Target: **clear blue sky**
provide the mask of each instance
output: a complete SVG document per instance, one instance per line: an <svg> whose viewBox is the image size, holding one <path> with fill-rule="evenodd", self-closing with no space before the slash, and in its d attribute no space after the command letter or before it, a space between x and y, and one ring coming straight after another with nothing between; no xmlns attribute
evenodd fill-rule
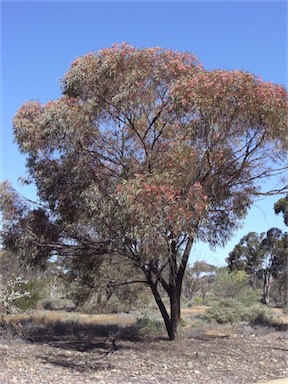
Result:
<svg viewBox="0 0 288 384"><path fill-rule="evenodd" d="M1 63L2 87L1 136L2 152L1 179L10 179L15 187L29 198L34 194L30 187L21 187L17 181L18 177L25 175L25 158L19 154L17 147L13 142L12 125L13 116L22 103L30 99L35 99L45 102L59 97L61 93L59 81L74 59L87 53L111 46L115 42L127 42L138 47L157 46L195 53L206 68L243 69L259 75L265 80L287 85L287 1L281 1L173 1L126 1L107 1L103 2L91 1L30 1L1 1L1 38L2 46ZM223 264L225 258L242 236L250 231L263 232L274 226L285 229L282 218L274 215L273 204L279 198L273 197L257 203L248 216L243 229L236 233L225 249L217 249L217 253L211 253L208 247L198 244L194 255L191 259L192 263L196 257L217 264Z"/></svg>

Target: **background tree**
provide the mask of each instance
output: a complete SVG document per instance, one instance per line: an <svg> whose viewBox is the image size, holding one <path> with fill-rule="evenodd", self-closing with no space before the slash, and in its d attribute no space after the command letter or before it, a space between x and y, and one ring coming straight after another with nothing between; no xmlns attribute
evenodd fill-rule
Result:
<svg viewBox="0 0 288 384"><path fill-rule="evenodd" d="M278 306L287 306L288 302L288 233L279 233L279 229L275 234L275 229L272 229L272 232L269 236L266 244L264 244L268 252L268 255L273 255L273 260L271 266L271 272L274 279L271 289L273 298Z"/></svg>
<svg viewBox="0 0 288 384"><path fill-rule="evenodd" d="M188 266L184 277L183 284L183 296L190 301L192 301L197 293L204 300L209 288L212 284L214 280L214 276L217 269L217 267L209 264L204 261L196 261L192 266Z"/></svg>
<svg viewBox="0 0 288 384"><path fill-rule="evenodd" d="M231 272L226 268L219 269L214 277L214 281L211 292L211 299L209 307L202 317L205 321L223 324L229 323L231 324L246 321L252 322L259 314L259 301L261 293L257 290L253 290L249 282L249 275L243 270L235 270Z"/></svg>
<svg viewBox="0 0 288 384"><path fill-rule="evenodd" d="M129 263L131 272L140 269L143 277L139 280L149 286L161 313L170 339L177 338L180 321L180 301L183 279L194 240L203 240L213 246L225 243L239 226L255 196L260 193L260 181L286 169L285 158L287 147L287 93L284 87L264 82L246 71L206 71L194 55L156 48L137 49L124 43L76 59L62 81L63 97L43 105L35 101L24 103L14 118L14 135L21 151L27 155L27 166L31 180L36 184L39 197L48 207L41 223L55 228L55 237L45 243L35 240L40 234L35 230L32 242L39 252L33 253L35 260L56 253L61 257L91 258L100 265L106 257L113 257L115 264L124 260ZM165 308L159 287L169 296L170 312ZM14 219L10 209L4 215L8 227ZM29 219L21 224L28 225Z"/></svg>
<svg viewBox="0 0 288 384"><path fill-rule="evenodd" d="M35 268L28 265L23 265L23 261L19 262L18 258L10 251L1 250L0 253L0 266L1 282L3 289L5 288L6 296L10 291L13 284L14 292L17 287L18 296L13 296L13 306L20 310L33 309L37 307L41 300L49 298L65 296L66 292L62 271L59 265L56 261L47 263L45 270Z"/></svg>
<svg viewBox="0 0 288 384"><path fill-rule="evenodd" d="M288 304L288 254L287 256L288 238L286 233L282 240L282 246L286 251L286 256L284 251L282 255L281 261L279 260L281 267L280 271L282 271L276 282L276 290L277 294L273 296L276 297L276 303L284 306ZM286 197L280 199L276 202L274 206L274 210L276 214L282 213L285 225L288 226L288 195L284 196Z"/></svg>
<svg viewBox="0 0 288 384"><path fill-rule="evenodd" d="M260 249L261 240L261 236L264 234L260 235L255 232L250 232L246 235L245 235L229 254L227 260L230 271L238 270L242 270L246 272L250 277L250 284L255 291L257 288L257 274L262 264L263 259L263 255Z"/></svg>
<svg viewBox="0 0 288 384"><path fill-rule="evenodd" d="M68 291L68 297L72 299L79 308L91 312L128 311L133 308L140 309L144 306L138 301L142 300L142 304L147 303L147 293L148 287L144 287L137 283L143 277L140 270L138 271L131 270L130 264L125 260L120 261L112 257L106 257L101 264L92 257L86 258L73 257L65 261L64 266L66 272L64 277Z"/></svg>
<svg viewBox="0 0 288 384"><path fill-rule="evenodd" d="M287 249L287 234L276 228L272 228L265 233L259 234L253 232L243 237L230 254L227 260L230 271L242 270L250 275L250 282L255 290L257 287L257 278L262 282L263 291L262 300L263 304L268 304L270 300L270 292L273 277L277 279L287 275L287 260L288 256Z"/></svg>
<svg viewBox="0 0 288 384"><path fill-rule="evenodd" d="M249 283L249 276L245 271L241 270L235 270L231 272L223 268L218 271L215 276L214 280L213 289L213 293L214 299L219 300L232 299L236 299L240 301L245 301L250 296L249 291L253 291Z"/></svg>
<svg viewBox="0 0 288 384"><path fill-rule="evenodd" d="M1 233L2 243L3 247L9 250L9 255L19 267L36 267L43 270L47 267L47 260L55 254L57 249L56 244L59 238L59 231L55 225L50 222L49 211L40 205L35 205L31 202L23 197L15 191L8 181L0 183L0 209L4 212L3 219L4 224Z"/></svg>
<svg viewBox="0 0 288 384"><path fill-rule="evenodd" d="M267 233L266 237L262 240L261 245L261 250L263 254L262 269L259 270L259 275L260 273L263 281L263 296L262 301L264 304L268 304L270 300L270 293L272 280L273 276L277 278L280 272L281 265L281 261L283 257L288 256L287 251L287 247L283 249L283 237L287 239L280 229L276 228L271 228Z"/></svg>
<svg viewBox="0 0 288 384"><path fill-rule="evenodd" d="M283 215L284 222L287 227L288 225L288 195L284 196L286 197L280 199L275 203L274 208L275 213L278 214L281 212Z"/></svg>

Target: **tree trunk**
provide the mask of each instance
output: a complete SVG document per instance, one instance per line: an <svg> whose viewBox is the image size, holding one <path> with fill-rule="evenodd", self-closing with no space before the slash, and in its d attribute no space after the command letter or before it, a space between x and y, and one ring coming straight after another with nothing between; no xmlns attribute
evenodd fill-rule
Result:
<svg viewBox="0 0 288 384"><path fill-rule="evenodd" d="M170 303L170 317L168 312L154 283L150 282L150 286L155 300L161 313L165 325L169 340L179 340L181 337L181 307L180 303L181 297L181 291L178 290L173 287L169 295Z"/></svg>
<svg viewBox="0 0 288 384"><path fill-rule="evenodd" d="M254 272L250 275L250 279L249 282L253 290L256 291L257 287L257 276L255 272Z"/></svg>
<svg viewBox="0 0 288 384"><path fill-rule="evenodd" d="M264 273L263 293L263 295L262 302L267 305L269 304L270 298L270 291L272 280L272 275L270 271L268 270L267 269Z"/></svg>
<svg viewBox="0 0 288 384"><path fill-rule="evenodd" d="M181 339L181 291L178 290L175 286L174 289L170 297L170 328L168 333L169 335L169 339L172 340L177 340Z"/></svg>
<svg viewBox="0 0 288 384"><path fill-rule="evenodd" d="M170 331L171 331L171 322L169 316L169 315L165 306L157 289L157 286L151 281L149 281L149 285L152 291L153 295L161 314L164 321L165 326L170 340L173 340L173 338L171 338L172 335Z"/></svg>
<svg viewBox="0 0 288 384"><path fill-rule="evenodd" d="M189 237L179 267L177 265L176 252L171 251L169 284L167 284L163 278L158 279L169 297L170 303L170 317L157 288L157 283L154 283L151 277L151 270L147 271L143 270L147 278L147 281L151 289L156 302L163 318L169 339L170 340L179 340L181 337L181 292L184 275L193 243L193 239Z"/></svg>
<svg viewBox="0 0 288 384"><path fill-rule="evenodd" d="M183 280L192 246L194 241L192 237L189 237L184 251L181 260L179 267L177 267L176 253L174 258L173 249L172 250L171 266L170 273L171 271L170 282L170 288L168 292L170 300L170 329L168 333L170 340L179 340L181 337L181 295Z"/></svg>

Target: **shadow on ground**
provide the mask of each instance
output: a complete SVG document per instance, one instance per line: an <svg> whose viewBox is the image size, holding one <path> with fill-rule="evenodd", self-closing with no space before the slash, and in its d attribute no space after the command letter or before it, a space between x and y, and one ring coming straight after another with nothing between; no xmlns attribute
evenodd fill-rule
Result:
<svg viewBox="0 0 288 384"><path fill-rule="evenodd" d="M42 346L42 352L37 355L37 359L43 363L66 368L76 372L86 372L110 369L115 368L112 363L111 356L118 353L124 350L128 350L135 349L137 344L141 344L146 342L150 339L140 335L137 325L121 326L117 324L99 324L81 323L77 321L63 321L59 320L52 322L43 324L39 324L28 318L21 323L21 339L31 344ZM6 326L12 328L11 323Z"/></svg>

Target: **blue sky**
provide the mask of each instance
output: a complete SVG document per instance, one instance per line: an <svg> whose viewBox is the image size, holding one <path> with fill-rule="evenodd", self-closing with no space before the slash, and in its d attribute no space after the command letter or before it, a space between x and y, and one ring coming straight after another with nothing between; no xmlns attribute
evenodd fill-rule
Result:
<svg viewBox="0 0 288 384"><path fill-rule="evenodd" d="M287 85L287 1L281 1L144 1L102 1L45 1L1 1L1 41L2 45L1 64L1 97L1 150L2 154L1 179L10 179L15 187L25 195L29 197L33 196L34 190L30 187L21 187L17 181L18 177L25 175L25 159L19 152L13 140L12 127L13 116L22 103L32 98L45 102L59 97L61 93L59 81L76 57L110 46L116 42L127 42L138 47L159 46L181 51L189 51L195 54L207 69L244 69L260 76L265 80ZM274 197L258 202L248 215L244 228L236 233L234 237L225 248L212 253L204 244L196 244L195 254L191 257L192 262L198 258L217 264L222 264L225 258L242 236L250 231L263 232L274 226L285 230L282 218L274 215L273 206L278 197Z"/></svg>

